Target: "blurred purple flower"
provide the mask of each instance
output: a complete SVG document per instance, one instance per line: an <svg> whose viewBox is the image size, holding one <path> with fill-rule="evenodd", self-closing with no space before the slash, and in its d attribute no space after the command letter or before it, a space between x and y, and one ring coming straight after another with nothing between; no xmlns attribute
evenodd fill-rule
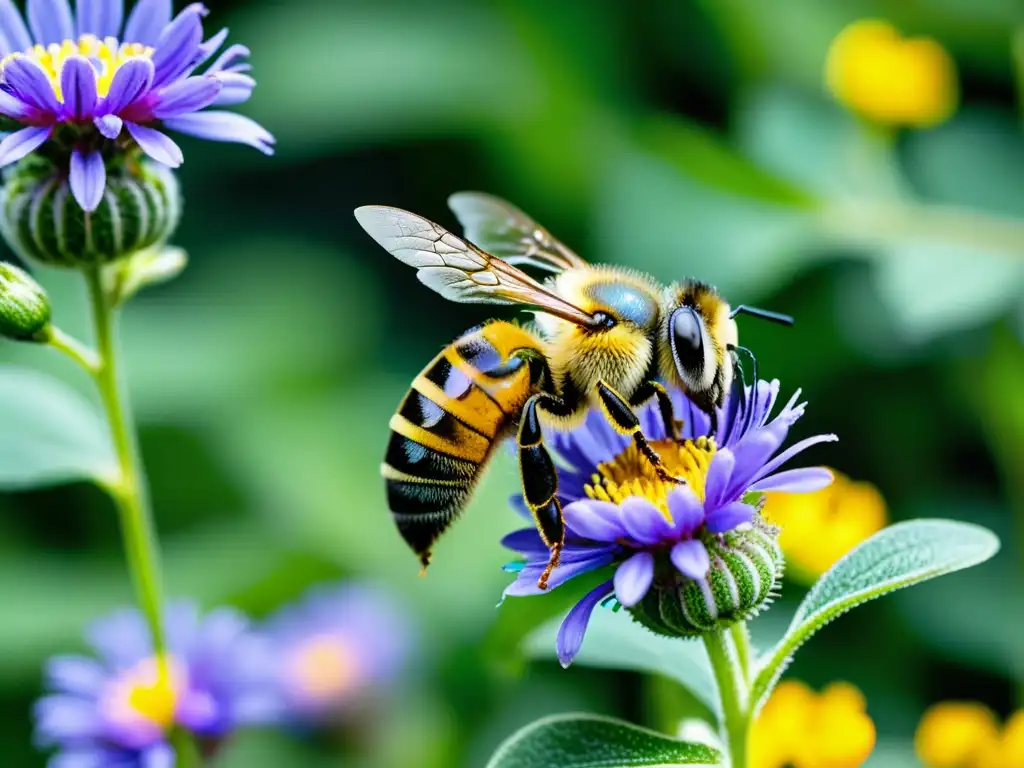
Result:
<svg viewBox="0 0 1024 768"><path fill-rule="evenodd" d="M705 581L711 564L706 541L751 523L759 512L748 495L769 491L809 492L829 485L833 475L823 467L777 471L785 462L812 445L837 439L832 435L821 435L802 440L778 454L792 425L804 414L805 403L797 404L798 391L776 417L770 418L779 390L779 382L760 382L756 389L747 388L743 397L729 396L718 413L718 429L711 435L711 420L678 391L672 393L675 415L683 420L681 440L670 439L654 404L640 412L641 427L671 472L687 481L683 486L660 481L629 438L618 433L596 409L578 429L553 435L552 443L563 461L559 469L559 499L563 503L566 537L560 565L553 572L547 585L552 589L577 576L614 564L614 577L591 591L569 612L558 633L558 656L563 665L569 665L581 646L593 609L612 594L627 609L641 602L654 582L658 566L675 569L685 580ZM519 575L505 591L506 596L541 594L536 582L548 563L549 551L534 526L510 533L501 543L526 558L508 567ZM513 507L533 523L521 495L512 498Z"/></svg>
<svg viewBox="0 0 1024 768"><path fill-rule="evenodd" d="M242 725L270 722L276 712L265 645L250 631L247 619L233 609L219 608L202 617L195 603L175 603L165 612L169 654L163 661L154 656L148 629L139 611L128 608L94 623L85 635L96 656L56 656L46 664L45 683L49 692L35 704L35 739L40 747L58 749L49 764L50 768L172 768L175 757L167 739L171 727L182 727L204 740L216 741Z"/></svg>
<svg viewBox="0 0 1024 768"><path fill-rule="evenodd" d="M86 211L96 210L103 196L106 176L105 158L125 132L150 158L175 168L184 160L179 146L153 124L205 139L247 144L269 155L273 152L274 137L251 119L223 110L206 111L207 107L236 105L248 100L255 85L247 59L249 50L240 44L227 47L200 75L194 72L215 57L227 38L226 28L204 42L202 20L208 10L200 3L191 3L172 19L171 0L139 0L124 25L124 0L77 0L75 14L66 0L27 0L27 26L11 0L0 1L0 114L25 126L0 141L0 168L23 158L54 137L57 126L74 126L68 142L71 146L70 185L76 200Z"/></svg>
<svg viewBox="0 0 1024 768"><path fill-rule="evenodd" d="M313 588L298 602L282 609L270 619L265 628L269 646L276 660L281 707L287 719L314 724L329 719L387 687L405 667L413 642L412 629L405 615L389 593L368 584L349 583L336 586Z"/></svg>

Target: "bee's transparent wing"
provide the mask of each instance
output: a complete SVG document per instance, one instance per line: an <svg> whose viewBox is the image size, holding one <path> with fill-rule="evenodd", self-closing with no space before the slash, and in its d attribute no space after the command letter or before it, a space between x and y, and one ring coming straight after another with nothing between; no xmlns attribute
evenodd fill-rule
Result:
<svg viewBox="0 0 1024 768"><path fill-rule="evenodd" d="M355 210L356 220L378 243L399 260L417 269L417 277L422 283L451 301L467 303L520 304L532 307L581 325L591 325L594 321L592 316L562 298L520 270L444 229L439 225L415 214L400 209L383 206L363 206Z"/></svg>
<svg viewBox="0 0 1024 768"><path fill-rule="evenodd" d="M449 197L448 204L463 226L465 237L490 253L501 258L509 264L531 266L553 272L559 272L575 267L586 266L586 262L517 207L499 198L479 192L458 192Z"/></svg>

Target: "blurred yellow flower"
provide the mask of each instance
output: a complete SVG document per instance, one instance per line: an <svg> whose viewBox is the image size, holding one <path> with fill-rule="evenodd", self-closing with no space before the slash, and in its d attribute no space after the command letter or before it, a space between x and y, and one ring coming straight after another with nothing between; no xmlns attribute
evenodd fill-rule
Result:
<svg viewBox="0 0 1024 768"><path fill-rule="evenodd" d="M926 768L1024 768L1024 711L1019 711L1007 721L1005 728L1001 729L994 714L983 705L971 702L942 702L930 708L922 718L915 735L915 752Z"/></svg>
<svg viewBox="0 0 1024 768"><path fill-rule="evenodd" d="M875 745L875 727L866 710L866 701L858 689L847 683L833 683L818 694L799 681L785 681L778 686L764 707L752 729L750 744L750 768L859 768L867 759Z"/></svg>
<svg viewBox="0 0 1024 768"><path fill-rule="evenodd" d="M930 38L903 38L897 29L887 22L879 20L861 20L848 25L833 41L827 55L825 73L827 88L842 105L868 119L884 125L926 127L941 123L954 112L958 98L957 74L954 63L947 51L936 41Z"/></svg>
<svg viewBox="0 0 1024 768"><path fill-rule="evenodd" d="M835 480L829 487L813 493L795 494L780 492L767 492L764 513L768 520L782 529L779 541L790 568L789 576L806 583L812 583L846 553L887 524L887 512L885 502L878 490L870 483L853 481L848 477L833 470Z"/></svg>

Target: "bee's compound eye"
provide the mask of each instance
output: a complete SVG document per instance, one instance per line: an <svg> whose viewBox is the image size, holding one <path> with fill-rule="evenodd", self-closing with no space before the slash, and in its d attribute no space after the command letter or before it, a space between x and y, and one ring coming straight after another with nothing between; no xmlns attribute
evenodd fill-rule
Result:
<svg viewBox="0 0 1024 768"><path fill-rule="evenodd" d="M614 327L617 323L614 317L608 313L602 311L598 311L593 314L594 323L598 327L607 329Z"/></svg>
<svg viewBox="0 0 1024 768"><path fill-rule="evenodd" d="M695 311L689 307L680 307L673 315L671 319L672 349L677 363L682 370L691 371L703 369L704 358L702 326L701 320Z"/></svg>

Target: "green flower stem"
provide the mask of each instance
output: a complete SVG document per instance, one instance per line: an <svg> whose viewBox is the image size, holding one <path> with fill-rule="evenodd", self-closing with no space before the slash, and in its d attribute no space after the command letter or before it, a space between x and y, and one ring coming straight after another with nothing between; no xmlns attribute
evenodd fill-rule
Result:
<svg viewBox="0 0 1024 768"><path fill-rule="evenodd" d="M718 688L722 707L724 738L728 746L731 768L747 768L747 750L751 717L750 716L748 691L746 682L747 672L741 668L740 652L733 642L735 635L732 630L724 631L719 630L703 636ZM749 642L745 652L749 654ZM746 633L745 625L742 631Z"/></svg>
<svg viewBox="0 0 1024 768"><path fill-rule="evenodd" d="M120 478L107 486L118 509L128 564L139 602L152 634L154 650L158 658L165 659L166 645L163 623L163 601L159 551L149 506L148 493L137 446L134 421L126 399L122 395L117 364L117 349L114 312L103 284L101 268L96 266L84 270L90 294L98 355L98 364L93 373L105 411L119 464Z"/></svg>
<svg viewBox="0 0 1024 768"><path fill-rule="evenodd" d="M65 333L55 326L49 325L41 333L41 341L67 356L95 377L99 374L101 363L100 359L96 352L86 346L76 339Z"/></svg>
<svg viewBox="0 0 1024 768"><path fill-rule="evenodd" d="M751 667L751 652L750 633L748 628L746 622L737 622L730 627L730 633L735 646L737 658L742 676L743 681L745 686L749 687L750 683Z"/></svg>

